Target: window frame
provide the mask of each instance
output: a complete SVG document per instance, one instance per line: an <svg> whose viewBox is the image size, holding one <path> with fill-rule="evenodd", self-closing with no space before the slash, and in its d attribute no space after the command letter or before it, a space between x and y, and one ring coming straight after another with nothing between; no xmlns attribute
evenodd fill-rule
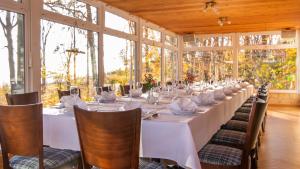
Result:
<svg viewBox="0 0 300 169"><path fill-rule="evenodd" d="M291 45L289 44L267 45L249 45L241 46L239 42L240 36L253 35L276 35L281 34L281 31L273 31L251 32L240 33L218 34L204 34L196 35L196 37L205 37L226 36L232 36L232 46L214 47L203 47L191 46L187 47L183 46L182 57L184 52L202 51L223 50L233 50L233 76L234 78L238 78L238 57L239 51L243 49L245 50L250 49L250 50L257 49L284 49L295 48L297 49L296 66L297 70L296 75L296 89L294 90L272 90L269 92L276 93L300 93L300 30L297 30L295 44ZM181 68L183 62L181 61L180 60Z"/></svg>
<svg viewBox="0 0 300 169"><path fill-rule="evenodd" d="M0 6L0 9L3 10L18 13L23 15L24 28L23 32L24 30L24 92L32 91L33 90L32 79L32 58L28 56L30 56L30 34L31 36L30 27L30 18L28 10L29 6L29 0L23 0L20 2L18 2L10 0L2 0L2 2Z"/></svg>

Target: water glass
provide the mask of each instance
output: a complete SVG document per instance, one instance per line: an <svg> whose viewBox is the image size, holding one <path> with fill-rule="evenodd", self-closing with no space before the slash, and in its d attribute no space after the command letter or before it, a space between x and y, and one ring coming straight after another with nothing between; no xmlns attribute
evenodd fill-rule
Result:
<svg viewBox="0 0 300 169"><path fill-rule="evenodd" d="M74 97L79 96L79 88L76 86L71 86L70 89L70 95Z"/></svg>

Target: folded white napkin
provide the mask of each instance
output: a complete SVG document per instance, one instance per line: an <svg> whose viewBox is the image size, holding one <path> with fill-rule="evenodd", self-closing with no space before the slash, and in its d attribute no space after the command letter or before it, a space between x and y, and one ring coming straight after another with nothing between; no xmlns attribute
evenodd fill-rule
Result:
<svg viewBox="0 0 300 169"><path fill-rule="evenodd" d="M244 88L248 86L250 84L247 82L243 82L240 84L242 88Z"/></svg>
<svg viewBox="0 0 300 169"><path fill-rule="evenodd" d="M207 94L207 99L208 97L207 101L207 105L215 104L216 102L214 96L214 91L210 91L206 92Z"/></svg>
<svg viewBox="0 0 300 169"><path fill-rule="evenodd" d="M187 88L186 90L186 94L190 95L194 93L192 92L194 92L192 88Z"/></svg>
<svg viewBox="0 0 300 169"><path fill-rule="evenodd" d="M218 88L214 90L214 99L217 100L222 100L226 97L225 96L223 88Z"/></svg>
<svg viewBox="0 0 300 169"><path fill-rule="evenodd" d="M112 91L109 92L103 91L100 96L95 96L98 97L98 100L103 103L110 102L112 102L116 100L116 96L114 92Z"/></svg>
<svg viewBox="0 0 300 169"><path fill-rule="evenodd" d="M143 105L139 102L127 102L119 109L122 111L132 110L137 108L141 108L142 106Z"/></svg>
<svg viewBox="0 0 300 169"><path fill-rule="evenodd" d="M210 91L203 92L205 93L201 93L197 96L195 97L192 97L192 100L199 106L204 106L211 105L215 103L216 103L214 97L214 92L209 90Z"/></svg>
<svg viewBox="0 0 300 169"><path fill-rule="evenodd" d="M65 107L66 112L73 112L74 110L73 111L73 106L76 105L83 109L87 109L87 104L81 100L79 96L63 96L60 101L61 101L61 102L63 106L64 107Z"/></svg>
<svg viewBox="0 0 300 169"><path fill-rule="evenodd" d="M142 88L137 88L139 89L132 89L129 91L132 98L133 97L140 97L143 93L142 92Z"/></svg>
<svg viewBox="0 0 300 169"><path fill-rule="evenodd" d="M236 84L235 86L234 84L233 90L234 92L238 92L241 88L242 87L238 84Z"/></svg>
<svg viewBox="0 0 300 169"><path fill-rule="evenodd" d="M229 96L230 95L234 92L233 91L231 87L225 87L223 90L225 95Z"/></svg>
<svg viewBox="0 0 300 169"><path fill-rule="evenodd" d="M199 95L197 96L193 96L192 95L191 100L199 106L203 105L202 104L202 97L199 97Z"/></svg>
<svg viewBox="0 0 300 169"><path fill-rule="evenodd" d="M178 89L184 89L185 87L185 85L181 83L182 84L178 84L177 88L178 86Z"/></svg>
<svg viewBox="0 0 300 169"><path fill-rule="evenodd" d="M197 109L198 108L196 104L189 99L187 98L180 98L174 101L169 105L169 109L171 110L173 114L180 115L190 115L196 113Z"/></svg>

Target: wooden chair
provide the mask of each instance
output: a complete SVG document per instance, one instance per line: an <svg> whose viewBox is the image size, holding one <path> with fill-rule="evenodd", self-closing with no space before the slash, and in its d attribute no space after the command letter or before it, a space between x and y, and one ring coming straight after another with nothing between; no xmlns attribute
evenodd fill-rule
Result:
<svg viewBox="0 0 300 169"><path fill-rule="evenodd" d="M252 156L253 150L255 150L258 136L260 129L261 124L263 120L265 108L266 108L266 102L261 100L255 104L250 114L250 118L248 127L245 138L245 142L243 145L231 144L228 143L220 144L213 142L211 142L204 147L199 153L199 157L201 162L202 169L248 169L249 163L249 157Z"/></svg>
<svg viewBox="0 0 300 169"><path fill-rule="evenodd" d="M141 117L141 109L137 109L121 112L94 112L81 109L77 106L74 106L74 109L81 149L82 161L84 168L87 169L93 167L104 169L133 169L146 168L151 166L156 169L163 169L160 164L153 162L147 162L144 160L139 160L139 147L140 139Z"/></svg>
<svg viewBox="0 0 300 169"><path fill-rule="evenodd" d="M5 94L8 106L9 105L20 105L35 104L39 102L39 99L38 92L30 92L32 93L15 94Z"/></svg>
<svg viewBox="0 0 300 169"><path fill-rule="evenodd" d="M123 96L131 94L130 93L130 85L121 85L120 87L121 91L121 95Z"/></svg>
<svg viewBox="0 0 300 169"><path fill-rule="evenodd" d="M58 90L59 101L63 96L69 96L70 94L70 90L64 90L66 91L62 90ZM81 99L81 91L79 88L79 96Z"/></svg>
<svg viewBox="0 0 300 169"><path fill-rule="evenodd" d="M0 133L2 153L3 163L3 169L18 168L37 168L41 169L48 168L55 168L60 167L77 160L80 158L80 153L75 151L67 150L61 150L55 149L48 147L43 147L43 135L42 104L37 104L26 105L8 106L0 106ZM44 159L48 159L46 163L42 163ZM9 160L9 155L12 156Z"/></svg>

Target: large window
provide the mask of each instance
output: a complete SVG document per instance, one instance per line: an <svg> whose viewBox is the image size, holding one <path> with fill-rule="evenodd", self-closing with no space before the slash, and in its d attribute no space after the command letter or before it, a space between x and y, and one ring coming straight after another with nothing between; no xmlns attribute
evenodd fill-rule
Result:
<svg viewBox="0 0 300 169"><path fill-rule="evenodd" d="M183 66L184 74L191 73L196 77L196 80L212 80L210 79L218 80L222 80L226 78L231 78L233 75L233 44L231 35L205 35L201 36L196 36L195 41L193 42L186 42L184 45L187 50L193 48L193 50L185 53L184 57Z"/></svg>
<svg viewBox="0 0 300 169"><path fill-rule="evenodd" d="M152 75L156 81L161 81L161 48L159 47L143 44L142 47L142 78L144 79L145 74L152 74Z"/></svg>
<svg viewBox="0 0 300 169"><path fill-rule="evenodd" d="M238 61L239 59L239 75L240 77L249 81L256 86L260 86L262 84L266 82L272 82L272 89L283 90L296 90L296 49L271 49L265 50L257 49L249 50L245 50L240 50L239 56Z"/></svg>
<svg viewBox="0 0 300 169"><path fill-rule="evenodd" d="M189 52L184 55L183 68L185 74L190 73L192 73L195 77L196 75L196 80L211 80L209 79L221 80L232 77L233 69L233 55L231 50L215 50L211 51L205 51Z"/></svg>
<svg viewBox="0 0 300 169"><path fill-rule="evenodd" d="M49 106L58 103L57 90L68 90L70 86L78 86L81 90L81 96L83 100L90 100L91 94L93 91L93 86L98 84L98 34L93 32L48 21L42 19L41 24L41 50L42 72L42 77L41 81L42 87L42 100L45 106Z"/></svg>
<svg viewBox="0 0 300 169"><path fill-rule="evenodd" d="M25 56L24 51L25 53L24 34L24 15L16 13L3 10L0 10L0 54L1 52L0 59L0 73L1 71L0 80L0 104L6 103L4 95L7 93L20 93L24 92L25 72Z"/></svg>
<svg viewBox="0 0 300 169"><path fill-rule="evenodd" d="M238 69L239 77L247 80L254 84L257 87L263 83L268 82L272 82L272 89L277 90L296 90L296 55L297 50L295 46L295 38L285 39L281 37L280 33L275 33L247 34L239 36L239 42L240 48L238 59L239 67Z"/></svg>
<svg viewBox="0 0 300 169"><path fill-rule="evenodd" d="M211 68L209 64L210 63L203 60L205 59L196 55L196 52L185 52L183 56L183 72L184 74L182 78L184 79L186 77L187 73L193 74L195 76L195 80L200 81L208 78L208 76L212 76L209 73Z"/></svg>
<svg viewBox="0 0 300 169"><path fill-rule="evenodd" d="M231 47L232 45L232 36L197 36L194 42L187 42L183 45L186 47Z"/></svg>
<svg viewBox="0 0 300 169"><path fill-rule="evenodd" d="M105 27L106 27L120 31L126 33L131 34L135 34L135 22L134 22L130 20L125 19L119 16L106 11L105 14Z"/></svg>
<svg viewBox="0 0 300 169"><path fill-rule="evenodd" d="M166 35L165 38L165 45L176 47L178 46L178 39L176 37L168 35Z"/></svg>
<svg viewBox="0 0 300 169"><path fill-rule="evenodd" d="M79 19L97 24L97 8L83 2L81 2L77 0L44 0L44 4L43 8L46 10L56 13L71 17L78 19Z"/></svg>
<svg viewBox="0 0 300 169"><path fill-rule="evenodd" d="M144 26L143 29L143 38L154 41L159 42L161 42L161 32L158 31L154 29Z"/></svg>
<svg viewBox="0 0 300 169"><path fill-rule="evenodd" d="M134 74L135 52L135 42L120 38L108 35L104 35L104 62L105 80L105 84L113 85L114 84L129 84L130 81L134 81Z"/></svg>
<svg viewBox="0 0 300 169"><path fill-rule="evenodd" d="M251 35L251 34L249 35L241 35L239 39L240 46L247 46L264 45L276 45L287 44L291 44L289 45L295 44L295 39L290 40L286 40L282 39L280 34L273 34L269 35L259 34L255 34Z"/></svg>
<svg viewBox="0 0 300 169"><path fill-rule="evenodd" d="M164 49L164 53L165 61L164 70L165 82L172 81L172 80L176 80L177 68L177 60L178 60L177 56L177 52L167 49Z"/></svg>

